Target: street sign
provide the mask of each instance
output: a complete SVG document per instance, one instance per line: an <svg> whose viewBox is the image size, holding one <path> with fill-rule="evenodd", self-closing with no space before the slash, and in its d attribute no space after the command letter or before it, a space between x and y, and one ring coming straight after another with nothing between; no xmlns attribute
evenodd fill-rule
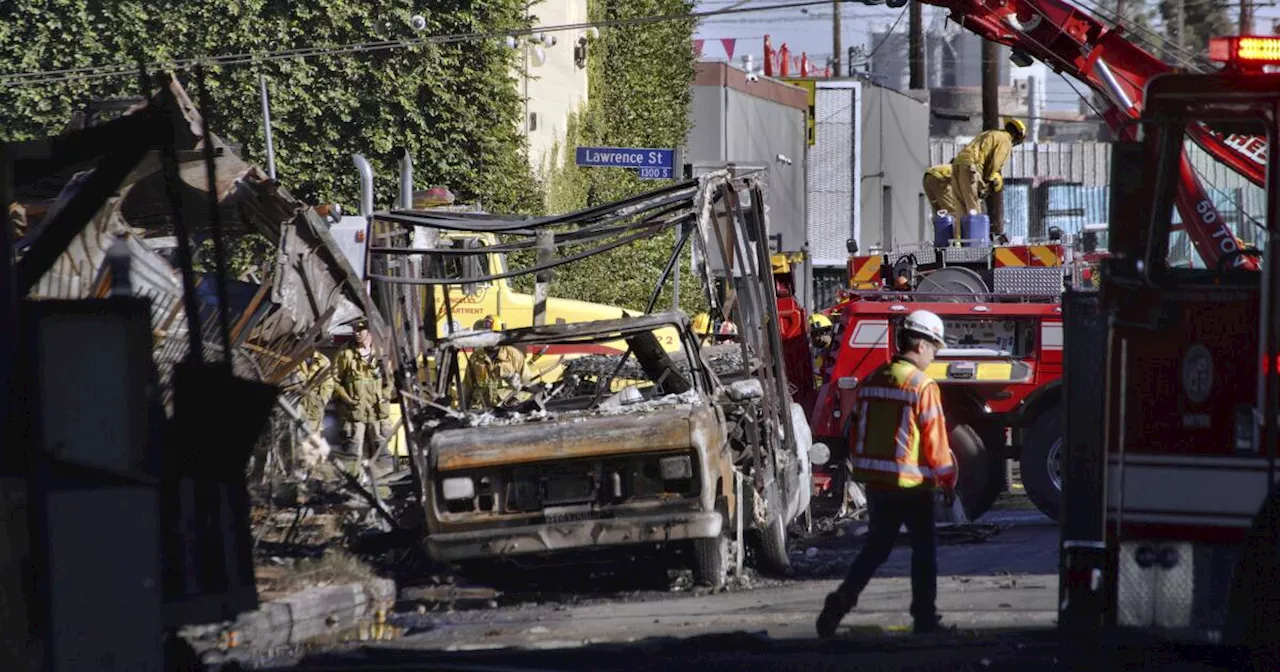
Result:
<svg viewBox="0 0 1280 672"><path fill-rule="evenodd" d="M576 165L583 167L605 167L635 169L640 179L670 179L674 178L675 150L668 149L595 147L578 147L576 151Z"/></svg>

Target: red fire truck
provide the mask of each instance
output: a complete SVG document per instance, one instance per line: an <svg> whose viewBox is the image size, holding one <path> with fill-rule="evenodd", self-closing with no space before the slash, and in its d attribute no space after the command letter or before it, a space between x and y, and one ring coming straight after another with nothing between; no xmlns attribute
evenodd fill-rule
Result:
<svg viewBox="0 0 1280 672"><path fill-rule="evenodd" d="M840 438L848 435L858 383L891 357L895 323L913 310L927 309L941 316L946 324L948 343L928 372L941 386L954 451L961 466L960 498L971 520L985 513L1005 486L1004 447L1008 428L1026 426L1029 439L1021 442L1046 452L1060 449L1057 400L1047 394L1056 387L1062 371L1061 290L1068 270L1074 268L1072 245L1060 238L1043 244L1002 246L900 248L886 254L852 257L849 270L854 286L829 313L837 325L836 352L815 402L811 425L815 436L824 437L837 465L847 452L847 442ZM1028 473L1024 466L1023 481L1032 500L1049 515L1057 516L1055 472ZM816 476L820 490L830 487L830 470ZM1058 458L1057 454L1037 456L1042 464Z"/></svg>
<svg viewBox="0 0 1280 672"><path fill-rule="evenodd" d="M1195 640L1280 647L1280 499L1276 494L1280 399L1280 264L1273 247L1280 215L1280 171L1270 171L1265 182L1265 210L1252 214L1268 245L1231 250L1206 268L1190 268L1170 262L1173 209L1186 203L1179 185L1186 173L1185 147L1218 137L1235 146L1258 148L1260 162L1280 151L1280 74L1263 73L1264 66L1280 66L1280 37L1243 37L1213 39L1209 55L1225 67L1214 74L1169 74L1151 78L1146 86L1144 112L1128 141L1114 145L1110 257L1102 263L1100 292L1069 292L1064 299L1067 354L1065 389L1067 427L1063 467L1065 502L1062 521L1061 629L1072 636L1118 629ZM1218 222L1219 212L1204 199L1192 205L1204 222ZM1261 261L1262 271L1233 263L1241 257ZM1274 657L1263 668L1280 669Z"/></svg>
<svg viewBox="0 0 1280 672"><path fill-rule="evenodd" d="M1060 290L1064 276L1081 277L1084 269L1074 264L1057 265L1057 290L1047 288L1055 266L1037 262L1050 248L1060 261L1062 247L1025 246L1018 248L944 248L931 257L928 249L858 257L850 261L851 294L830 312L840 314L842 329L833 371L825 377L811 419L814 437L831 448L832 465L847 448L848 405L839 401L850 396L861 377L889 356L895 320L915 308L931 309L953 322L952 333L959 339L936 364L960 470L960 497L971 520L983 514L1006 485L1006 459L1021 459L1022 480L1032 501L1049 516L1056 518L1061 499L1061 353ZM1147 81L1174 69L1111 25L1062 0L1008 0L997 4L974 0L926 0L950 10L952 20L987 39L1014 47L1014 61L1024 66L1037 59L1084 82L1108 102L1103 116L1119 138L1132 139L1144 104ZM1184 146L1171 189L1184 231L1205 267L1215 268L1224 257L1235 269L1258 270L1256 258L1238 253L1242 244L1212 203ZM1259 186L1264 183L1266 159L1258 139L1197 124L1187 129L1188 141L1223 166ZM914 268L907 292L883 285L903 266ZM814 468L819 489L826 485L828 469ZM1028 285L1045 288L1029 298L1023 291ZM1022 265L1001 264L1001 258L1016 258ZM994 347L1000 337L1015 348Z"/></svg>

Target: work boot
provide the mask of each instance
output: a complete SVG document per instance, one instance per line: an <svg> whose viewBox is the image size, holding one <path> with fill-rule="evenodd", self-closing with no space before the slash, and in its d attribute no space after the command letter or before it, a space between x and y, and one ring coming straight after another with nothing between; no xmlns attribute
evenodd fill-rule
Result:
<svg viewBox="0 0 1280 672"><path fill-rule="evenodd" d="M841 620L857 603L838 591L829 594L825 599L824 607L817 620L817 630L819 638L829 638L834 634Z"/></svg>
<svg viewBox="0 0 1280 672"><path fill-rule="evenodd" d="M944 629L941 624L941 616L936 614L932 619L915 620L913 630L913 634L929 634L936 633Z"/></svg>

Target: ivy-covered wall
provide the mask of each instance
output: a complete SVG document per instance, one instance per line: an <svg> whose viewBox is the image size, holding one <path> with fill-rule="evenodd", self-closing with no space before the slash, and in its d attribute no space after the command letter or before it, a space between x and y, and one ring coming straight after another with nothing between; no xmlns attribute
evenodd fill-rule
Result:
<svg viewBox="0 0 1280 672"><path fill-rule="evenodd" d="M513 78L516 54L500 38L219 67L208 70L218 117L214 131L243 147L245 158L266 166L257 77L264 72L269 82L278 179L309 203L338 202L351 212L358 203L358 176L350 155L362 152L374 165L379 206L390 205L399 185L393 149L403 145L413 153L417 187L445 184L463 201L478 201L494 212L536 212L543 206L542 191L529 172L520 131L521 103ZM17 0L9 3L0 25L0 74L131 63L354 44L386 39L509 30L525 26L523 0L388 0L380 2L353 0ZM0 111L0 140L19 140L48 135L63 129L72 112L92 99L141 95L135 73L127 76L5 89ZM412 14L423 14L428 26L416 33L409 25ZM183 79L194 99L199 93Z"/></svg>
<svg viewBox="0 0 1280 672"><path fill-rule="evenodd" d="M547 211L568 212L616 200L665 185L668 181L639 179L631 169L577 168L574 157L577 146L675 148L683 145L689 129L695 59L692 48L693 21L672 21L605 28L588 52L589 100L567 124L567 140L558 150L546 184ZM558 273L553 289L557 295L642 310L673 248L676 234L672 232L573 264ZM690 0L590 0L588 7L592 22L691 12ZM688 311L700 310L704 303L700 289L689 269L687 253L682 261L681 305ZM670 282L658 302L658 310L672 306Z"/></svg>

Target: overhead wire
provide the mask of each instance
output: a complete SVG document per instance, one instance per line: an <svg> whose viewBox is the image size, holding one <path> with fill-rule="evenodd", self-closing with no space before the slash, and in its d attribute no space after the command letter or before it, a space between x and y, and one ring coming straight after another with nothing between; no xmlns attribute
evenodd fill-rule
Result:
<svg viewBox="0 0 1280 672"><path fill-rule="evenodd" d="M830 4L830 0L795 0L790 2L752 7L734 7L703 11L531 27L499 31L441 34L413 38L377 40L331 46L294 48L285 50L183 58L143 64L149 70L187 71L201 63L206 67L253 64L356 53L368 53L433 44L445 44L513 37L524 37L539 34L602 28L620 27L677 21L697 21L709 17L762 12ZM140 64L132 63L22 72L0 75L0 88L126 76L134 77Z"/></svg>

